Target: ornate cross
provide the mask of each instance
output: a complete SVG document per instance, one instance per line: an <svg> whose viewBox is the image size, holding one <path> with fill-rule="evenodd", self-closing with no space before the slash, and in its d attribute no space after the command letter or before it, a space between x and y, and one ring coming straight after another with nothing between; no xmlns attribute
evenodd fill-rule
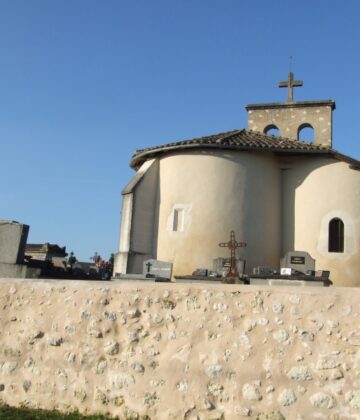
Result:
<svg viewBox="0 0 360 420"><path fill-rule="evenodd" d="M235 239L235 232L231 230L230 236L230 240L227 242L219 243L220 248L221 247L226 247L230 249L230 268L227 277L238 277L239 274L236 265L235 250L240 247L245 247L247 244L244 242L237 242Z"/></svg>
<svg viewBox="0 0 360 420"><path fill-rule="evenodd" d="M289 72L288 75L288 79L287 81L283 81L279 83L279 88L286 87L288 88L288 102L293 102L293 88L295 87L299 87L303 85L303 81L299 80L294 80L294 74L291 72Z"/></svg>

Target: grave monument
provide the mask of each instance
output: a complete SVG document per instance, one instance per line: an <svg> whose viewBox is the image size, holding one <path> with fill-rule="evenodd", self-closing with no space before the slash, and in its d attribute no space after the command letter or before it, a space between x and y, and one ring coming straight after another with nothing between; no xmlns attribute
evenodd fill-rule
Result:
<svg viewBox="0 0 360 420"><path fill-rule="evenodd" d="M21 224L15 221L4 220L0 220L0 278L35 278L39 277L40 270L28 267L24 262L25 248L29 229L29 225Z"/></svg>

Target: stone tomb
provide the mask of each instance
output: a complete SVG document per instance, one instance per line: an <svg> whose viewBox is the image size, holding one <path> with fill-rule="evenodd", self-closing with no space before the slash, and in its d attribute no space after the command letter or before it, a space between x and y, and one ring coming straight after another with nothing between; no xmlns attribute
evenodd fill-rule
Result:
<svg viewBox="0 0 360 420"><path fill-rule="evenodd" d="M143 262L143 274L147 277L151 277L162 278L170 280L172 275L172 263L167 262L154 259L150 259Z"/></svg>
<svg viewBox="0 0 360 420"><path fill-rule="evenodd" d="M218 257L220 258L213 259L213 269L216 273L222 277L226 277L230 269L230 258L226 258ZM245 264L245 260L239 259L241 258L236 258L236 265L238 272L240 276L244 274Z"/></svg>
<svg viewBox="0 0 360 420"><path fill-rule="evenodd" d="M29 229L28 225L17 223L19 222L4 220L0 220L0 277L7 277L12 278L17 277L21 278L30 277L30 278L39 277L40 270L28 267L24 264L25 248Z"/></svg>
<svg viewBox="0 0 360 420"><path fill-rule="evenodd" d="M239 259L241 258L236 258L236 267L238 271L240 278L231 277L227 277L231 266L231 262L230 258L218 257L220 258L213 259L213 270L205 269L198 269L193 272L192 275L175 275L176 282L181 283L208 283L213 284L217 283L222 284L244 284L244 282L241 278L244 273L245 264L245 260Z"/></svg>
<svg viewBox="0 0 360 420"><path fill-rule="evenodd" d="M321 276L315 274L315 261L307 252L299 251L290 251L281 260L280 264L281 270L281 274L253 274L249 279L249 284L254 285L286 286L328 286L332 284L329 278L329 272L322 271Z"/></svg>
<svg viewBox="0 0 360 420"><path fill-rule="evenodd" d="M22 264L24 260L25 250L26 243L29 230L29 226L13 221L0 220L0 263L11 264Z"/></svg>
<svg viewBox="0 0 360 420"><path fill-rule="evenodd" d="M309 272L315 272L315 260L311 257L309 253L302 251L291 251L287 253L283 257L280 262L280 268L290 268L293 270L297 271L306 275Z"/></svg>
<svg viewBox="0 0 360 420"><path fill-rule="evenodd" d="M172 263L167 262L154 259L150 259L143 262L143 274L132 274L116 273L112 280L138 281L148 281L163 282L167 282L171 281L172 271Z"/></svg>

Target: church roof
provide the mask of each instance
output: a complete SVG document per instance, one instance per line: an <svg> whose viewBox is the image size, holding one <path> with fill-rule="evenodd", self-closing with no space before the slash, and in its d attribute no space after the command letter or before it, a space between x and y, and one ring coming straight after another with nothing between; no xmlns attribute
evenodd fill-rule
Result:
<svg viewBox="0 0 360 420"><path fill-rule="evenodd" d="M236 150L243 151L272 152L282 154L318 154L330 156L336 159L347 162L356 169L360 169L360 162L347 156L341 154L335 150L323 145L281 137L268 135L262 133L244 129L220 133L213 135L175 142L143 149L136 150L131 161L131 167L136 168L149 159L174 151L205 148L214 149Z"/></svg>

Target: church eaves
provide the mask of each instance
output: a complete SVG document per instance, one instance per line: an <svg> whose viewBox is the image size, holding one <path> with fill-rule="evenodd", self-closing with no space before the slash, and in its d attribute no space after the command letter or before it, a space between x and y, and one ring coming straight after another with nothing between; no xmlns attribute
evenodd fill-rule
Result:
<svg viewBox="0 0 360 420"><path fill-rule="evenodd" d="M159 157L170 152L194 149L215 149L245 151L258 152L272 152L278 154L301 154L312 155L310 154L324 155L348 163L354 169L360 170L360 161L341 154L335 150L323 145L281 137L268 135L251 130L241 129L216 134L208 136L175 142L143 149L136 150L131 161L130 166L136 169L147 160L155 157Z"/></svg>

